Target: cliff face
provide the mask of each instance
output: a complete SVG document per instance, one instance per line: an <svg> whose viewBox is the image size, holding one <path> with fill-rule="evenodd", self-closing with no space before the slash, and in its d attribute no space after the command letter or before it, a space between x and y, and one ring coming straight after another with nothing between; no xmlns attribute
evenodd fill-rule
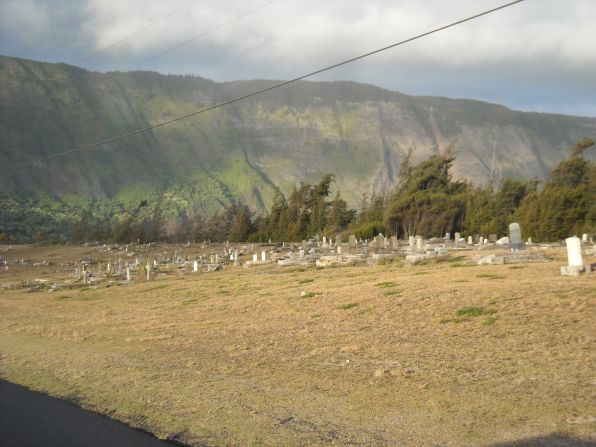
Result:
<svg viewBox="0 0 596 447"><path fill-rule="evenodd" d="M275 187L287 192L298 182L317 182L325 173L335 173L341 194L355 205L363 193L379 192L394 185L403 158L411 149L414 163L436 153L456 155L453 176L485 184L492 172L495 178L543 178L550 168L568 155L567 149L577 140L584 137L596 138L596 118L517 112L501 106L476 101L426 97L411 97L372 86L348 82L300 82L193 118L109 144L20 168L0 177L0 191L3 195L47 193L60 197L135 199L154 192L164 193L181 207L211 212L237 198L257 209L268 208ZM147 72L97 74L63 64L48 64L0 56L0 164L6 166L56 153L169 119L272 84L263 80L220 83L192 76L168 76Z"/></svg>

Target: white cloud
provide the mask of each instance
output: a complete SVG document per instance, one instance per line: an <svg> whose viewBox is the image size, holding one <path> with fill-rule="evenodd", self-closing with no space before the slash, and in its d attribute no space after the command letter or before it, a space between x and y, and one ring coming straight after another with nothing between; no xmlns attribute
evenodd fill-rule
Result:
<svg viewBox="0 0 596 447"><path fill-rule="evenodd" d="M404 88L409 91L465 96L465 78L475 80L482 76L500 84L495 90L535 83L537 77L544 88L579 89L596 92L596 29L591 21L596 17L596 2L592 0L527 0L520 4L389 51L330 74L325 78L352 78L366 82L374 82L390 88ZM170 72L192 72L225 80L259 77L288 78L412 36L501 4L506 0L325 0L278 0L271 5L168 54L142 67ZM99 69L126 69L147 58L215 27L266 2L262 0L200 0L166 20L85 62L87 67ZM78 9L77 23L71 23L73 53L84 43L88 46L78 57L105 47L191 0L178 0L174 3L160 0L87 0L71 2L69 8ZM47 30L61 20L61 0L4 0L3 11L9 11L15 19L2 32L15 40L27 39L26 29L50 39Z"/></svg>

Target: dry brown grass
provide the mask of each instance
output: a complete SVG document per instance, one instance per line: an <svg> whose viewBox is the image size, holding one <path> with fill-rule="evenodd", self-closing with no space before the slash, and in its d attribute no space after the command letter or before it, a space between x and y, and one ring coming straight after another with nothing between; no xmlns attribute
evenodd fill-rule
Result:
<svg viewBox="0 0 596 447"><path fill-rule="evenodd" d="M93 290L27 293L23 290L0 291L0 375L11 381L76 401L81 405L154 432L193 444L254 446L345 445L381 446L480 445L557 433L593 440L596 433L594 344L596 276L574 278L558 276L559 261L513 269L508 266L452 268L446 263L409 268L389 266L294 270L229 268L221 272L143 282ZM1 275L2 282L20 279L32 273L16 267ZM471 306L496 310L488 315L477 316L457 310ZM69 249L50 248L59 256L70 257ZM315 294L301 299L302 290ZM47 276L66 274L57 270ZM486 325L487 316L496 320Z"/></svg>

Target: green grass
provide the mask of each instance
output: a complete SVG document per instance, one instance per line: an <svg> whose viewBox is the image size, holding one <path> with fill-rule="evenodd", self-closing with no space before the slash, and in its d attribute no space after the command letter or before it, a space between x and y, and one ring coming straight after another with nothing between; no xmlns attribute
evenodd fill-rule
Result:
<svg viewBox="0 0 596 447"><path fill-rule="evenodd" d="M375 284L377 287L384 288L388 288L395 287L397 283L388 281L389 282L383 282Z"/></svg>
<svg viewBox="0 0 596 447"><path fill-rule="evenodd" d="M418 271L420 272L415 272L414 275L426 275L431 273L427 271Z"/></svg>
<svg viewBox="0 0 596 447"><path fill-rule="evenodd" d="M488 326L491 325L497 321L497 318L495 317L489 316L482 321L482 325Z"/></svg>
<svg viewBox="0 0 596 447"><path fill-rule="evenodd" d="M467 306L459 309L455 312L457 316L463 316L476 317L476 316L492 314L496 312L496 309L480 307L471 306Z"/></svg>
<svg viewBox="0 0 596 447"><path fill-rule="evenodd" d="M353 308L359 305L356 303L347 303L342 305L341 305L337 307L337 309L342 310L348 310Z"/></svg>
<svg viewBox="0 0 596 447"><path fill-rule="evenodd" d="M483 274L479 274L475 276L479 278L494 279L492 280L499 279L504 279L507 277L505 276L495 274L481 273Z"/></svg>

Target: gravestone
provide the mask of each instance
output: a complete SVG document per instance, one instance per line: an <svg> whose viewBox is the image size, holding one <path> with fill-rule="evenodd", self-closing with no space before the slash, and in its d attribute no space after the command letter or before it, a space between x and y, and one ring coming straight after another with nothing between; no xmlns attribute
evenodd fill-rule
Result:
<svg viewBox="0 0 596 447"><path fill-rule="evenodd" d="M512 250L519 250L523 249L524 245L522 240L521 231L520 227L518 223L511 223L509 226L509 248Z"/></svg>
<svg viewBox="0 0 596 447"><path fill-rule="evenodd" d="M456 232L454 238L455 238L454 240L455 244L459 244L461 239L461 234L458 232Z"/></svg>
<svg viewBox="0 0 596 447"><path fill-rule="evenodd" d="M581 240L575 236L566 239L567 252L568 256L568 265L561 267L561 275L578 276L581 272L591 273L592 266L591 264L583 265L583 262L581 250Z"/></svg>
<svg viewBox="0 0 596 447"><path fill-rule="evenodd" d="M349 245L352 249L353 248L357 246L357 240L355 235L350 235L349 238Z"/></svg>
<svg viewBox="0 0 596 447"><path fill-rule="evenodd" d="M198 261L195 260L193 263L193 272L198 272Z"/></svg>
<svg viewBox="0 0 596 447"><path fill-rule="evenodd" d="M390 239L390 250L395 251L397 251L399 247L399 242L396 236L392 236Z"/></svg>
<svg viewBox="0 0 596 447"><path fill-rule="evenodd" d="M416 238L413 236L409 236L408 241L409 247L411 250L415 249L416 245Z"/></svg>
<svg viewBox="0 0 596 447"><path fill-rule="evenodd" d="M261 261L266 261L266 251L262 251L261 254Z"/></svg>
<svg viewBox="0 0 596 447"><path fill-rule="evenodd" d="M423 240L422 236L416 236L416 248L418 251L422 251L423 249Z"/></svg>
<svg viewBox="0 0 596 447"><path fill-rule="evenodd" d="M576 267L583 266L583 262L581 250L581 244L579 238L576 237L566 238L567 253L568 255L568 265Z"/></svg>
<svg viewBox="0 0 596 447"><path fill-rule="evenodd" d="M255 253L253 255L253 262L258 262L258 255L259 254Z"/></svg>
<svg viewBox="0 0 596 447"><path fill-rule="evenodd" d="M149 262L147 262L146 267L146 278L148 281L151 280L151 266Z"/></svg>
<svg viewBox="0 0 596 447"><path fill-rule="evenodd" d="M451 242L451 235L448 231L446 234L445 232L445 242L447 243Z"/></svg>
<svg viewBox="0 0 596 447"><path fill-rule="evenodd" d="M130 267L127 266L126 269L126 281L130 282L131 278Z"/></svg>
<svg viewBox="0 0 596 447"><path fill-rule="evenodd" d="M582 243L588 243L588 234L585 234L585 232L582 236Z"/></svg>
<svg viewBox="0 0 596 447"><path fill-rule="evenodd" d="M342 240L341 235L337 234L339 235L336 235L335 242L336 246L340 246L342 244Z"/></svg>

